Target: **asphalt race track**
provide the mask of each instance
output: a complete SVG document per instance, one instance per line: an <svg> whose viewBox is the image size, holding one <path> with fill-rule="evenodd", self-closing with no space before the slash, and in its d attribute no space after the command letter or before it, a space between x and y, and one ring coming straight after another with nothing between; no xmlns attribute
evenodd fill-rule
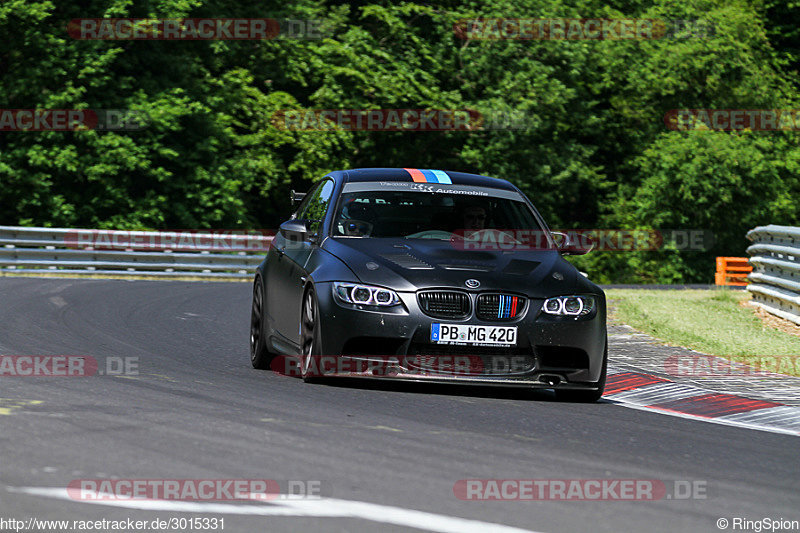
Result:
<svg viewBox="0 0 800 533"><path fill-rule="evenodd" d="M239 283L0 278L0 355L82 355L96 357L102 371L109 358L135 358L138 374L79 377L0 377L0 517L83 520L224 517L225 531L501 531L499 525L544 532L647 531L718 531L717 519L800 519L800 456L797 437L682 419L605 402L586 405L555 402L551 393L376 383L314 384L251 368L247 351L251 284ZM115 506L71 500L64 489L71 481L88 478L162 479L262 479L319 482L323 499L272 502L115 502ZM675 479L705 488L704 498L663 498L656 501L463 501L454 496L454 484L461 479L614 479L661 480L672 497Z"/></svg>

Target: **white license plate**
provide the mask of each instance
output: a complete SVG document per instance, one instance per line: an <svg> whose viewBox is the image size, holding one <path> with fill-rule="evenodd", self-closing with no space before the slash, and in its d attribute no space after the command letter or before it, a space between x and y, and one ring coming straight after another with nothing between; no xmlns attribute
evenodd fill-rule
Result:
<svg viewBox="0 0 800 533"><path fill-rule="evenodd" d="M433 323L431 327L431 342L438 344L496 345L513 346L517 341L517 327L486 326L476 325L452 324Z"/></svg>

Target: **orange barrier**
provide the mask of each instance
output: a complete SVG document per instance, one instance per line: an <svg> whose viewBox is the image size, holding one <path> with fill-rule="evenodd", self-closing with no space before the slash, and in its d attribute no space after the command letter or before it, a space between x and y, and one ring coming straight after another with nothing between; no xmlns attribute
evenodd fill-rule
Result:
<svg viewBox="0 0 800 533"><path fill-rule="evenodd" d="M752 267L748 262L748 258L736 257L716 257L716 263L715 284L720 285L743 286L747 285L747 277L748 273L752 272Z"/></svg>

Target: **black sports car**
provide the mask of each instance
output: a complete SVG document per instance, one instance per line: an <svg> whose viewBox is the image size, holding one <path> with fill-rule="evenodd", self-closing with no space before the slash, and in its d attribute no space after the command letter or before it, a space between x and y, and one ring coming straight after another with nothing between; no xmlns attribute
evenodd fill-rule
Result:
<svg viewBox="0 0 800 533"><path fill-rule="evenodd" d="M331 172L311 188L290 220L282 224L255 276L251 320L250 351L253 366L300 374L306 380L319 377L358 376L438 382L552 388L561 399L596 402L604 390L607 363L606 306L604 293L561 256L588 252L562 234L551 233L532 203L509 181L465 173L415 169L361 169Z"/></svg>

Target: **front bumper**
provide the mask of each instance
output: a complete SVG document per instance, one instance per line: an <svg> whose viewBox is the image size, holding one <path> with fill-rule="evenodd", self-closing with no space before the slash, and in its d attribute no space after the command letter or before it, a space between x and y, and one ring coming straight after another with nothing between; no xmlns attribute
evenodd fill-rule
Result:
<svg viewBox="0 0 800 533"><path fill-rule="evenodd" d="M586 317L578 318L546 315L541 310L544 299L529 299L525 313L513 321L503 322L480 320L473 313L463 319L442 319L429 317L420 309L414 292L399 292L403 309L396 308L388 312L371 311L344 306L334 300L331 283L317 283L316 290L321 318L320 331L322 357L341 360L321 372L327 377L364 377L422 382L479 384L497 386L578 389L596 389L601 376L606 344L606 305L602 293L597 296L596 310ZM435 323L496 326L500 325L517 326L517 345L509 347L478 347L433 344L430 340L431 326ZM474 296L483 291L466 291Z"/></svg>

